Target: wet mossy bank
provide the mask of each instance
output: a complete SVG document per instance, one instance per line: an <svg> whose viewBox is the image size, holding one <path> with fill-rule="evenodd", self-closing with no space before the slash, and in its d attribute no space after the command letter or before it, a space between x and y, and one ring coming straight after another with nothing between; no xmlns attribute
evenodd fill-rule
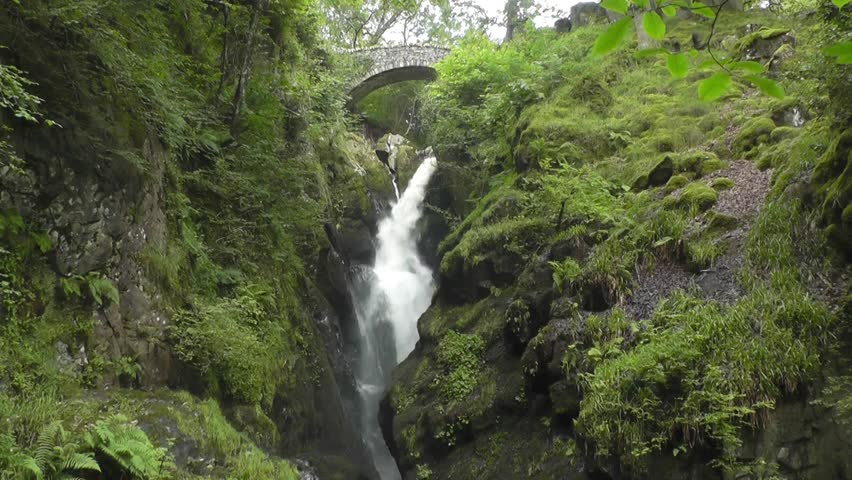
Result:
<svg viewBox="0 0 852 480"><path fill-rule="evenodd" d="M821 45L848 25L848 17L828 21L816 13L792 18L756 11L722 15L711 47L721 56L761 61L788 92L784 100L766 97L740 83L720 102L701 103L694 89L709 74L695 69L684 79L671 79L662 59L634 58L632 47L600 59L587 54L602 26L583 27L567 34L536 30L499 47L484 39L470 39L438 66L440 78L425 91L422 115L440 160L465 185L457 189L438 182L445 195L439 209L451 230L437 248L440 285L434 304L419 321L420 341L414 353L400 365L382 408L382 431L406 479L529 478L541 479L706 478L851 478L852 466L842 452L848 448L850 381L848 352L850 323L848 245L843 215L850 202L843 192L848 161L849 68L820 55ZM675 39L685 45L709 26L700 19L669 21ZM784 60L754 43L781 35L749 35L772 30L784 31Z"/></svg>

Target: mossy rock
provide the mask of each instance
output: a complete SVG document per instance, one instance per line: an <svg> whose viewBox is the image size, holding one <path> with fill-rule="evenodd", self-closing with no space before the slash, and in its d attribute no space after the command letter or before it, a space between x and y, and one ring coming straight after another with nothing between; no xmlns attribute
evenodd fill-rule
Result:
<svg viewBox="0 0 852 480"><path fill-rule="evenodd" d="M792 139L797 137L801 134L801 129L794 127L785 126L781 126L774 129L770 134L770 140L773 142L777 142L788 139Z"/></svg>
<svg viewBox="0 0 852 480"><path fill-rule="evenodd" d="M769 141L772 131L776 129L776 125L770 117L761 116L752 119L745 123L742 129L735 138L732 145L733 152L742 155L746 158L750 158L753 154L753 151L760 145Z"/></svg>
<svg viewBox="0 0 852 480"><path fill-rule="evenodd" d="M653 166L648 173L640 175L633 183L632 188L635 190L642 190L649 187L664 185L672 176L674 169L674 164L670 156L665 156Z"/></svg>
<svg viewBox="0 0 852 480"><path fill-rule="evenodd" d="M701 163L698 174L703 177L717 171L727 168L728 164L725 162L717 158L711 158Z"/></svg>
<svg viewBox="0 0 852 480"><path fill-rule="evenodd" d="M685 175L679 174L671 177L668 181L665 186L665 191L670 193L684 186L689 183L689 179Z"/></svg>
<svg viewBox="0 0 852 480"><path fill-rule="evenodd" d="M712 188L701 182L694 182L685 186L677 203L682 206L695 206L703 211L710 209L716 202L718 198L717 192Z"/></svg>
<svg viewBox="0 0 852 480"><path fill-rule="evenodd" d="M674 157L674 171L678 173L686 173L690 172L696 175L701 176L724 167L726 164L720 160L715 153L707 151L693 151L679 154Z"/></svg>
<svg viewBox="0 0 852 480"><path fill-rule="evenodd" d="M824 224L829 225L827 232L829 239L848 253L852 253L848 239L852 231L850 227L850 205L852 205L852 128L849 128L835 137L814 168L812 184L817 201L820 202L820 213Z"/></svg>
<svg viewBox="0 0 852 480"><path fill-rule="evenodd" d="M707 224L707 230L715 232L725 232L733 230L737 227L739 220L735 217L711 210L707 212L705 219Z"/></svg>
<svg viewBox="0 0 852 480"><path fill-rule="evenodd" d="M711 186L714 190L719 191L728 190L734 187L735 185L734 181L729 178L725 177L719 177L714 179Z"/></svg>
<svg viewBox="0 0 852 480"><path fill-rule="evenodd" d="M771 58L772 54L782 45L786 43L794 43L795 39L788 34L789 30L782 28L760 28L760 29L741 38L735 48L737 54L742 57L753 59L757 58L766 59Z"/></svg>

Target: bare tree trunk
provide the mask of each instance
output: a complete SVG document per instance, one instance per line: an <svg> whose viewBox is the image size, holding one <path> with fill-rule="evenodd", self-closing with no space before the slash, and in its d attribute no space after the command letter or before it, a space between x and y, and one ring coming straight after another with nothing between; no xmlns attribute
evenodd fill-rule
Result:
<svg viewBox="0 0 852 480"><path fill-rule="evenodd" d="M514 30L518 20L519 8L519 0L507 0L504 9L506 20L506 34L503 42L508 42L513 38Z"/></svg>
<svg viewBox="0 0 852 480"><path fill-rule="evenodd" d="M642 19L643 15L637 13L634 17L634 28L637 34L638 45L639 49L648 49L656 46L657 42L648 36L642 25ZM652 10L656 9L656 0L650 0L650 6Z"/></svg>
<svg viewBox="0 0 852 480"><path fill-rule="evenodd" d="M223 17L223 25L224 29L222 37L222 50L221 55L220 78L217 90L217 99L222 96L228 75L229 40L228 29L229 31L229 22L230 12L229 7L226 3L222 3Z"/></svg>
<svg viewBox="0 0 852 480"><path fill-rule="evenodd" d="M255 39L260 18L261 11L264 6L265 0L254 0L252 14L247 34L246 42L234 97L231 121L231 132L233 136L236 133L240 115L245 99L246 89L251 70Z"/></svg>

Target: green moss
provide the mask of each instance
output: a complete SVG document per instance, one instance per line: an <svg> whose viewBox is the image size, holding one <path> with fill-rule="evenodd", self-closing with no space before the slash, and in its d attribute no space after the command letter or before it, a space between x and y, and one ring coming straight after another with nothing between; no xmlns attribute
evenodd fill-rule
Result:
<svg viewBox="0 0 852 480"><path fill-rule="evenodd" d="M665 184L672 176L674 169L674 164L670 156L664 156L647 172L642 174L633 181L632 186L633 190L641 190L653 186L657 186Z"/></svg>
<svg viewBox="0 0 852 480"><path fill-rule="evenodd" d="M719 191L728 190L734 187L735 183L730 178L724 177L719 177L712 180L711 186L713 189Z"/></svg>
<svg viewBox="0 0 852 480"><path fill-rule="evenodd" d="M705 211L712 207L716 202L718 198L717 192L712 188L701 182L693 182L684 187L678 200L678 204L693 207Z"/></svg>
<svg viewBox="0 0 852 480"><path fill-rule="evenodd" d="M476 335L459 333L454 330L449 330L444 336L438 346L437 355L438 363L443 372L438 383L438 390L443 398L447 401L462 401L475 389L479 381L482 364L481 356L484 350L485 345L481 338Z"/></svg>
<svg viewBox="0 0 852 480"><path fill-rule="evenodd" d="M848 241L845 246L843 237L851 233L846 211L852 202L852 129L848 129L834 137L825 152L819 159L814 167L813 186L817 199L822 203L819 207L823 223L827 225L836 225L837 232L831 237L841 241L834 243L842 248L849 249Z"/></svg>
<svg viewBox="0 0 852 480"><path fill-rule="evenodd" d="M770 136L770 140L773 142L778 142L783 140L796 138L798 136L802 133L801 129L796 127L783 126L775 128L771 131Z"/></svg>
<svg viewBox="0 0 852 480"><path fill-rule="evenodd" d="M670 193L686 185L690 181L687 177L683 175L673 175L668 181L665 186L665 191Z"/></svg>
<svg viewBox="0 0 852 480"><path fill-rule="evenodd" d="M723 214L712 210L706 213L706 220L708 230L715 232L724 232L732 230L738 225L739 221L736 217Z"/></svg>
<svg viewBox="0 0 852 480"><path fill-rule="evenodd" d="M441 264L441 270L445 273L455 271L460 267L468 268L474 266L495 255L526 255L528 247L540 240L543 234L550 225L546 220L538 218L513 218L489 225L473 229L466 233L457 246L446 254Z"/></svg>
<svg viewBox="0 0 852 480"><path fill-rule="evenodd" d="M716 171L721 170L727 167L727 163L717 158L715 159L709 159L701 163L700 167L698 172L699 176L705 176Z"/></svg>
<svg viewBox="0 0 852 480"><path fill-rule="evenodd" d="M696 151L686 152L674 155L674 172L683 173L691 172L699 176L713 171L725 165L714 152L698 150Z"/></svg>
<svg viewBox="0 0 852 480"><path fill-rule="evenodd" d="M748 158L752 156L755 149L762 144L768 142L772 131L777 127L770 117L761 116L753 118L745 123L740 131L733 140L732 147L733 152Z"/></svg>
<svg viewBox="0 0 852 480"><path fill-rule="evenodd" d="M742 55L753 45L755 41L771 39L785 34L789 32L789 29L779 28L770 28L762 27L756 31L742 37L738 42L735 47L736 52L740 55Z"/></svg>

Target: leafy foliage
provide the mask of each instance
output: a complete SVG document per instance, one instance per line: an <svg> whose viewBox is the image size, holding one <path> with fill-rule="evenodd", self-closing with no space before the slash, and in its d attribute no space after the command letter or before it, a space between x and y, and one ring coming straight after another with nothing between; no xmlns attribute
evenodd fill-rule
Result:
<svg viewBox="0 0 852 480"><path fill-rule="evenodd" d="M477 385L481 368L481 358L485 345L481 338L474 334L463 334L450 329L442 339L438 347L438 361L443 371L443 375L437 380L441 395L449 401L461 401L471 393Z"/></svg>
<svg viewBox="0 0 852 480"><path fill-rule="evenodd" d="M80 446L70 440L69 435L59 421L53 421L43 426L32 449L28 451L23 451L16 446L13 437L8 434L0 433L0 478L6 479L19 478L23 479L68 480L74 479L81 475L93 472L101 472L101 468L90 453L83 453Z"/></svg>
<svg viewBox="0 0 852 480"><path fill-rule="evenodd" d="M153 446L147 436L141 429L130 423L129 419L120 415L116 415L104 420L99 421L85 434L84 441L88 448L95 453L105 472L117 476L125 474L140 480L153 480L170 478L170 470L175 467L168 456L166 449Z"/></svg>
<svg viewBox="0 0 852 480"><path fill-rule="evenodd" d="M687 449L707 441L722 450L723 461L731 462L740 443L739 428L757 420L759 411L770 406L780 393L794 391L819 365L819 347L830 324L828 312L809 297L800 287L779 279L772 287L756 290L731 307L722 307L679 294L661 304L654 317L654 329L646 334L644 342L632 350L599 366L586 378L587 388L577 426L593 440L602 455L617 454L625 465L641 465L642 458L670 444L673 432L678 432L675 445ZM759 324L760 334L749 333ZM675 388L659 388L674 382Z"/></svg>

